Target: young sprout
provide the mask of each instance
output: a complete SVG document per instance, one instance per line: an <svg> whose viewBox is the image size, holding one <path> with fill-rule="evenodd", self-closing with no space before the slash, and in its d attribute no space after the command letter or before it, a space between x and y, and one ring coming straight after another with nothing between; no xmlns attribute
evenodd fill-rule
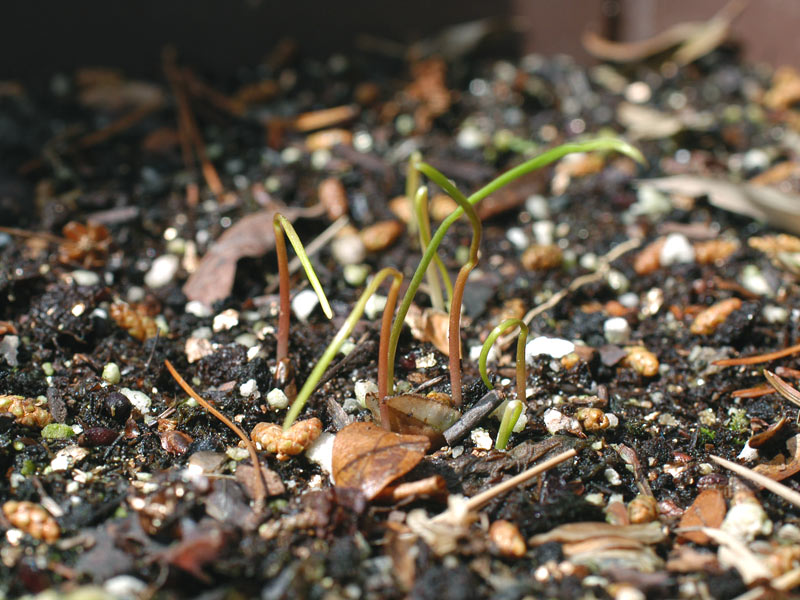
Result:
<svg viewBox="0 0 800 600"><path fill-rule="evenodd" d="M514 428L518 421L523 409L523 403L518 400L508 401L505 407L495 444L495 449L499 450L503 450L507 447L510 436Z"/></svg>
<svg viewBox="0 0 800 600"><path fill-rule="evenodd" d="M419 174L415 166L422 160L422 156L419 151L415 151L410 154L406 174L405 198L413 210L414 202L419 186ZM409 233L413 235L415 232L416 222L412 219L408 223Z"/></svg>
<svg viewBox="0 0 800 600"><path fill-rule="evenodd" d="M513 168L499 176L468 197L467 202L473 206L501 188L519 178L535 170L543 167L569 154L601 150L613 150L626 155L641 163L646 162L639 150L623 140L616 138L603 137L580 142L567 143L547 151ZM404 320L423 278L447 231L464 213L463 207L459 206L439 226L426 248L403 298L392 326L389 348L389 388L393 387L393 370L397 347Z"/></svg>
<svg viewBox="0 0 800 600"><path fill-rule="evenodd" d="M454 287L451 302L448 337L449 341L449 362L451 385L451 394L453 405L457 408L461 406L462 401L460 353L461 348L460 329L460 321L461 307L466 284L469 275L478 262L478 255L482 234L482 224L476 212L465 196L457 189L455 185L436 169L425 163L418 163L417 168L429 178L436 183L458 203L460 208L467 214L473 229L473 235L469 250L469 257L458 273Z"/></svg>
<svg viewBox="0 0 800 600"><path fill-rule="evenodd" d="M423 253L428 246L431 240L430 225L428 209L428 191L426 186L419 186L414 201L414 212L419 231L420 245ZM433 308L444 311L445 307L441 286L435 270L430 264L426 273L431 295L431 300ZM445 285L449 301L452 302L453 292L453 287L445 266L438 254L434 253L433 259Z"/></svg>
<svg viewBox="0 0 800 600"><path fill-rule="evenodd" d="M497 338L506 331L514 327L519 327L519 332L516 356L516 377L517 399L522 401L526 400L526 381L525 346L529 331L527 325L520 319L512 318L504 321L495 327L488 335L481 349L479 357L479 370L483 381L487 388L491 390L493 386L488 377L487 368L487 358L490 351Z"/></svg>
<svg viewBox="0 0 800 600"><path fill-rule="evenodd" d="M306 273L307 277L318 297L323 311L327 318L331 319L333 315L329 303L311 263L295 230L291 224L283 215L276 213L273 219L273 225L275 236L275 242L279 274L279 291L280 301L277 340L277 364L281 364L288 356L290 312L290 284L287 252L284 235L289 239Z"/></svg>
<svg viewBox="0 0 800 600"><path fill-rule="evenodd" d="M388 267L380 270L370 282L358 300L342 326L326 349L308 377L293 403L285 419L283 427L285 431L291 426L299 415L329 365L332 361L347 338L352 332L364 311L368 300L377 290L383 280L390 276L393 280L384 310L381 328L378 372L379 388L379 396L383 388L383 394L381 398L385 397L388 379L386 375L388 368L388 337L390 329L391 318L394 310L402 281L402 274L394 268Z"/></svg>

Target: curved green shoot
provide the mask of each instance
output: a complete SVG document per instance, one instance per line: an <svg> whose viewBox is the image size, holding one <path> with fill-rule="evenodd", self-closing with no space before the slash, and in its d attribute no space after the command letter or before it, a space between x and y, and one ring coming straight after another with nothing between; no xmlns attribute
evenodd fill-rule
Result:
<svg viewBox="0 0 800 600"><path fill-rule="evenodd" d="M523 403L518 400L514 400L507 403L505 407L495 443L495 449L499 450L503 450L507 447L510 436L519 419L523 409Z"/></svg>
<svg viewBox="0 0 800 600"><path fill-rule="evenodd" d="M497 177L467 198L468 203L473 206L501 188L522 176L547 165L569 154L601 150L613 150L626 155L641 163L646 162L640 151L630 144L621 139L604 137L581 142L566 143L538 155ZM426 249L402 300L393 324L389 346L389 357L390 373L392 373L398 343L404 320L429 265L449 228L465 213L460 206L439 225Z"/></svg>
<svg viewBox="0 0 800 600"><path fill-rule="evenodd" d="M456 186L440 172L426 163L418 163L417 168L430 179L436 183L459 204L459 208L467 214L473 230L468 259L459 271L453 290L450 313L448 338L449 344L449 362L451 385L451 396L455 407L460 407L462 402L460 351L461 347L460 330L460 321L461 307L466 284L469 275L478 262L478 256L482 233L482 224L474 208Z"/></svg>
<svg viewBox="0 0 800 600"><path fill-rule="evenodd" d="M336 355L344 342L352 332L363 313L368 300L376 291L385 278L390 276L394 278L393 287L395 303L402 280L402 274L394 268L388 267L379 271L367 286L343 324L314 367L290 408L283 425L284 430L289 429L300 413L319 382L325 371ZM384 321L387 325L382 327L381 336L386 337L384 330L388 331L388 326L393 308L387 298L387 304L384 310ZM385 316L389 312L388 320Z"/></svg>
<svg viewBox="0 0 800 600"><path fill-rule="evenodd" d="M414 201L414 212L419 231L420 245L423 253L430 243L431 239L429 214L428 209L428 191L426 186L419 186ZM446 310L440 284L435 271L429 266L426 274L431 293L432 307L440 310ZM452 302L453 292L453 286L444 264L436 252L432 258L439 272L446 289L449 301Z"/></svg>
<svg viewBox="0 0 800 600"><path fill-rule="evenodd" d="M481 349L479 357L479 370L482 379L487 388L491 390L493 387L488 377L487 368L487 358L491 348L499 336L508 330L514 327L519 327L519 333L517 345L516 360L516 376L517 398L520 400L526 400L526 385L527 379L525 357L525 347L529 331L528 326L520 319L512 318L504 321L495 327L488 335Z"/></svg>
<svg viewBox="0 0 800 600"><path fill-rule="evenodd" d="M281 213L276 213L273 219L276 251L278 261L279 279L279 291L280 301L277 340L277 361L279 362L288 356L289 331L290 311L290 287L287 250L284 238L284 234L290 241L305 271L307 277L318 297L323 311L327 318L331 319L333 314L326 296L312 265L296 232L291 223Z"/></svg>

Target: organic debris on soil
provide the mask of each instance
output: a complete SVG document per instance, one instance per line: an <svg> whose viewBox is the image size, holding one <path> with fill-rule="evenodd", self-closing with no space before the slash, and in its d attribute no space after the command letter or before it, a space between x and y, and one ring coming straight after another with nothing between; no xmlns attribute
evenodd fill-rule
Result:
<svg viewBox="0 0 800 600"><path fill-rule="evenodd" d="M0 85L0 465L0 528L0 596L95 586L96 597L428 598L731 597L789 590L800 582L800 509L789 501L799 492L798 363L800 337L800 107L796 71L743 65L724 39L732 15L723 13L708 23L683 24L643 44L625 46L589 36L590 50L616 62L584 68L563 57L490 58L447 47L446 36L419 45L409 62L367 51L320 61L284 50L222 82L207 80L167 52L164 82L141 82L100 68L56 75L47 95L10 82ZM292 429L281 428L288 406L372 276L389 266L409 277L420 260L419 227L404 189L408 163L415 151L464 189L475 190L497 174L561 142L610 133L637 143L649 165L610 153L571 156L498 192L475 207L484 224L480 258L467 283L461 319L463 406L446 406L446 424L427 436L411 435L424 424L398 398L383 407L390 423L376 423L378 345L385 297L375 294ZM394 385L399 398L427 405L449 397L448 316L429 307L432 287L422 287L399 342ZM335 314L328 322L314 293L294 274L289 357L275 374L278 287L272 220L277 211L295 224ZM514 330L487 353L495 390L478 412L469 410L488 394L477 369L482 343L496 325L524 317L529 326L526 390L514 385ZM439 254L451 280L467 259L472 230L464 219L451 229ZM505 451L493 450L507 401L513 396L526 403ZM558 454L566 460L498 495L476 496ZM167 360L207 403L241 429L242 440L180 387L164 366ZM440 220L457 206L433 185L431 215ZM724 460L738 463L781 484L761 489ZM443 271L432 265L427 286L435 285Z"/></svg>

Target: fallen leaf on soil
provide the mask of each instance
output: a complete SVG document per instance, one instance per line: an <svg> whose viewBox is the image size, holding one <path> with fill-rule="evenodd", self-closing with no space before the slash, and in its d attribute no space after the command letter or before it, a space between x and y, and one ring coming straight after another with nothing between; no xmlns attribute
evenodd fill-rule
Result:
<svg viewBox="0 0 800 600"><path fill-rule="evenodd" d="M203 570L204 566L215 561L219 556L226 543L225 533L215 524L209 522L200 524L196 529L189 532L180 542L163 552L160 557L166 562L190 573L202 581L210 583L211 579Z"/></svg>
<svg viewBox="0 0 800 600"><path fill-rule="evenodd" d="M391 482L407 473L421 461L430 445L427 437L415 435L405 435L389 432L371 423L356 422L342 429L336 436L333 448L333 477L337 487L358 488L368 500L373 498Z"/></svg>
<svg viewBox="0 0 800 600"><path fill-rule="evenodd" d="M418 435L423 435L428 438L433 446L440 446L444 443L443 432L457 422L461 415L459 411L453 408L450 398L443 394L433 394L425 396L418 394L402 394L385 399L385 404L388 409L389 421L388 425L390 430L398 433ZM380 408L376 406L377 412L373 409L373 414L380 414Z"/></svg>
<svg viewBox="0 0 800 600"><path fill-rule="evenodd" d="M651 185L664 192L694 197L707 196L712 204L722 209L767 222L773 226L800 235L800 195L782 191L774 188L707 177L687 175L676 175L676 176L644 180L639 182Z"/></svg>
<svg viewBox="0 0 800 600"><path fill-rule="evenodd" d="M787 463L786 457L780 453L769 463L761 464L754 467L753 470L776 481L781 481L790 477L800 471L800 433L787 441L786 445L789 452L789 458Z"/></svg>
<svg viewBox="0 0 800 600"><path fill-rule="evenodd" d="M679 526L682 529L687 528L706 527L717 528L721 525L727 510L723 493L719 488L703 490L697 497L681 518ZM701 530L683 532L679 539L688 540L701 545L707 545L711 539Z"/></svg>
<svg viewBox="0 0 800 600"><path fill-rule="evenodd" d="M262 256L274 247L275 242L273 226L273 220L276 210L266 209L244 217L222 234L201 260L197 268L183 286L183 292L189 300L199 301L209 306L215 302L228 296L233 288L237 262L240 258ZM283 207L280 213L290 221L294 221L297 215L291 208Z"/></svg>
<svg viewBox="0 0 800 600"><path fill-rule="evenodd" d="M530 541L530 545L541 545L553 541L561 543L573 543L591 538L612 536L652 544L659 543L667 538L664 529L657 521L641 525L617 526L602 522L579 522L577 523L570 523L557 527L546 533L534 536Z"/></svg>
<svg viewBox="0 0 800 600"><path fill-rule="evenodd" d="M446 356L449 356L449 341L448 337L449 327L449 315L442 311L431 308L421 309L416 305L412 304L405 318L405 323L410 327L412 335L418 340L422 342L430 342L442 353Z"/></svg>

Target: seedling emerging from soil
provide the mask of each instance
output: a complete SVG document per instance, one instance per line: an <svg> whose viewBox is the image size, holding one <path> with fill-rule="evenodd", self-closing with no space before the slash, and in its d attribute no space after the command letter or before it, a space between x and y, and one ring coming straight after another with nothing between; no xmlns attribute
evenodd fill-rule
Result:
<svg viewBox="0 0 800 600"><path fill-rule="evenodd" d="M284 236L288 237L306 273L307 277L318 297L323 311L327 318L331 319L333 315L329 303L311 263L295 230L289 221L279 213L274 216L273 223L279 274L279 293L280 297L276 360L279 365L288 355L290 314L291 310L290 301L290 283L287 251Z"/></svg>
<svg viewBox="0 0 800 600"><path fill-rule="evenodd" d="M405 195L410 207L413 209L416 196L419 186L419 174L416 168L417 164L422 161L422 156L419 151L415 151L410 154L406 174L406 178ZM409 222L409 232L413 235L416 224L412 218Z"/></svg>
<svg viewBox="0 0 800 600"><path fill-rule="evenodd" d="M466 284L469 275L478 262L478 255L482 234L482 224L476 212L465 196L441 173L426 163L419 163L416 168L436 183L458 203L460 208L467 214L473 229L473 235L469 250L469 257L458 273L454 287L451 302L448 337L449 345L449 361L451 385L451 395L454 406L458 408L462 402L460 352L461 348L460 329L460 321L461 307Z"/></svg>
<svg viewBox="0 0 800 600"><path fill-rule="evenodd" d="M487 388L491 390L493 386L488 376L487 369L487 358L490 351L497 338L506 331L515 327L519 327L519 331L516 356L516 381L517 399L524 402L526 399L526 380L525 347L529 331L527 325L520 319L512 318L504 321L495 327L488 335L481 349L479 357L479 370L483 381Z"/></svg>
<svg viewBox="0 0 800 600"><path fill-rule="evenodd" d="M618 138L598 138L586 141L564 144L543 153L502 174L467 198L467 202L472 206L513 181L535 170L543 167L569 154L601 150L613 150L626 155L641 163L646 162L640 151L628 143ZM424 276L447 231L466 211L460 206L441 223L424 252L401 303L392 327L389 345L389 374L390 388L393 388L393 369L397 347L404 320Z"/></svg>
<svg viewBox="0 0 800 600"><path fill-rule="evenodd" d="M495 444L495 449L499 450L503 450L507 447L510 436L519 419L524 407L522 402L518 400L508 401L505 407Z"/></svg>
<svg viewBox="0 0 800 600"><path fill-rule="evenodd" d="M431 241L430 224L428 209L428 188L422 185L417 191L414 201L414 212L419 232L420 246L424 253ZM440 282L435 270L429 265L427 272L427 277L433 308L444 311L445 305ZM448 300L452 303L453 293L453 286L444 264L438 254L434 253L433 258L447 292Z"/></svg>
<svg viewBox="0 0 800 600"><path fill-rule="evenodd" d="M344 323L331 342L313 369L293 403L285 419L283 427L285 431L292 425L299 414L329 365L338 352L344 342L352 332L363 313L368 300L377 290L383 280L390 276L393 280L384 310L381 326L379 353L378 377L379 394L382 398L386 396L388 360L388 343L392 315L396 304L400 286L403 278L401 273L394 268L388 267L379 271L367 286Z"/></svg>

